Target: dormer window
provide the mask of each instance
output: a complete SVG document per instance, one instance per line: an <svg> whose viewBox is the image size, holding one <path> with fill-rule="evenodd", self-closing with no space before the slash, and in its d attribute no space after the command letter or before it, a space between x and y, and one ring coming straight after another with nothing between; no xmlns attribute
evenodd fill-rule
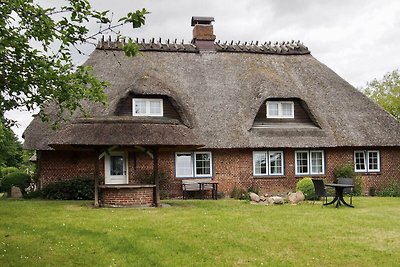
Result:
<svg viewBox="0 0 400 267"><path fill-rule="evenodd" d="M266 108L267 112L266 116L268 117L266 118L280 118L278 119L285 118L294 118L294 102L292 101L267 101L266 103L267 107Z"/></svg>
<svg viewBox="0 0 400 267"><path fill-rule="evenodd" d="M155 99L157 98L151 99L137 98L133 98L132 101L133 112L133 116L163 116L163 99Z"/></svg>

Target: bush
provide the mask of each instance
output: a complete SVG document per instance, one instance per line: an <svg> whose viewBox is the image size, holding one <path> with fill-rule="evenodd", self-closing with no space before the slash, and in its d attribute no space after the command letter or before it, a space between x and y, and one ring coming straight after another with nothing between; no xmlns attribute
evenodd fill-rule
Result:
<svg viewBox="0 0 400 267"><path fill-rule="evenodd" d="M250 199L249 194L249 192L248 192L242 188L239 189L235 187L231 190L230 197L235 199L246 200Z"/></svg>
<svg viewBox="0 0 400 267"><path fill-rule="evenodd" d="M3 177L2 182L2 187L4 191L9 192L11 191L12 186L14 186L19 187L23 195L27 193L26 192L25 189L30 185L31 179L30 175L20 172L12 172L8 174Z"/></svg>
<svg viewBox="0 0 400 267"><path fill-rule="evenodd" d="M353 170L353 166L351 163L347 163L342 165L341 165L336 168L334 172L334 177L337 178L355 178L355 174Z"/></svg>
<svg viewBox="0 0 400 267"><path fill-rule="evenodd" d="M7 175L11 173L18 172L19 172L18 168L14 167L5 167L1 169L1 176L4 177Z"/></svg>
<svg viewBox="0 0 400 267"><path fill-rule="evenodd" d="M362 180L361 176L356 176L358 177L353 178L354 183L353 194L355 196L361 196L362 194Z"/></svg>
<svg viewBox="0 0 400 267"><path fill-rule="evenodd" d="M297 182L296 187L296 191L301 191L304 195L306 200L312 200L316 199L315 191L313 183L310 177L305 177L303 178Z"/></svg>
<svg viewBox="0 0 400 267"><path fill-rule="evenodd" d="M43 196L43 192L40 190L35 190L37 191L33 191L27 192L27 194L23 196L26 200L27 199L42 198Z"/></svg>
<svg viewBox="0 0 400 267"><path fill-rule="evenodd" d="M49 199L68 200L90 200L94 199L94 177L78 177L70 180L59 181L46 185L42 190L42 194L43 198Z"/></svg>
<svg viewBox="0 0 400 267"><path fill-rule="evenodd" d="M377 193L378 196L387 197L400 197L400 183L398 182L392 182L382 186L382 187Z"/></svg>

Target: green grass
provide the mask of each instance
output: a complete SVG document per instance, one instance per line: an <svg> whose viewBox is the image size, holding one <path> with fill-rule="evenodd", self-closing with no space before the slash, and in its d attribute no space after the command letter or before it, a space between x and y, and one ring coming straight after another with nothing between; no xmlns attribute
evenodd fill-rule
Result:
<svg viewBox="0 0 400 267"><path fill-rule="evenodd" d="M301 205L267 206L252 205L246 202L233 200L186 200L162 201L172 206L163 208L95 209L91 207L91 202L75 201L0 200L0 266L263 266L399 266L400 252L400 198L361 198L354 198L355 208L342 207L338 209L331 206L322 208L320 204L311 205L306 203Z"/></svg>

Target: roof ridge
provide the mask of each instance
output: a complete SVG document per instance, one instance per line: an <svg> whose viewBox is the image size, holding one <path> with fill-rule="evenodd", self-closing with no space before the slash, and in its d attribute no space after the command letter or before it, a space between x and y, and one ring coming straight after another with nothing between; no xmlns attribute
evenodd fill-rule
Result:
<svg viewBox="0 0 400 267"><path fill-rule="evenodd" d="M307 46L305 46L301 41L285 41L272 43L271 41L262 43L263 42L255 41L241 43L240 41L236 42L232 41L228 43L228 41L222 42L219 40L214 43L215 51L220 52L233 52L250 53L273 54L282 54L286 55L301 54L309 54L310 52ZM167 39L163 42L162 38L157 39L153 38L149 39L147 43L144 37L142 40L129 38L129 40L139 45L140 51L181 52L198 53L199 49L193 41L186 44L183 38L180 42L176 39L171 41ZM123 46L126 42L126 38L119 38L112 40L110 35L106 41L103 36L101 40L99 40L96 48L103 50L122 50Z"/></svg>

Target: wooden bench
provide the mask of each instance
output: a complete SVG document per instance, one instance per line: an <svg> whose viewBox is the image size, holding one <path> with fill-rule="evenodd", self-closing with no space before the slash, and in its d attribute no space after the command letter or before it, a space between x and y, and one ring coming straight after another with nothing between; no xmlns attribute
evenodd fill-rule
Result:
<svg viewBox="0 0 400 267"><path fill-rule="evenodd" d="M211 182L212 182L211 178L204 178L200 179L186 179L182 180L182 189L183 199L186 199L185 194L187 195L187 192L192 191L202 191L202 197L204 197L204 191L208 191L209 190L213 191L213 196L215 195L216 197L216 192L214 192L216 189L215 184L214 186ZM209 185L208 182L210 182L211 183ZM206 184L201 184L204 183Z"/></svg>

